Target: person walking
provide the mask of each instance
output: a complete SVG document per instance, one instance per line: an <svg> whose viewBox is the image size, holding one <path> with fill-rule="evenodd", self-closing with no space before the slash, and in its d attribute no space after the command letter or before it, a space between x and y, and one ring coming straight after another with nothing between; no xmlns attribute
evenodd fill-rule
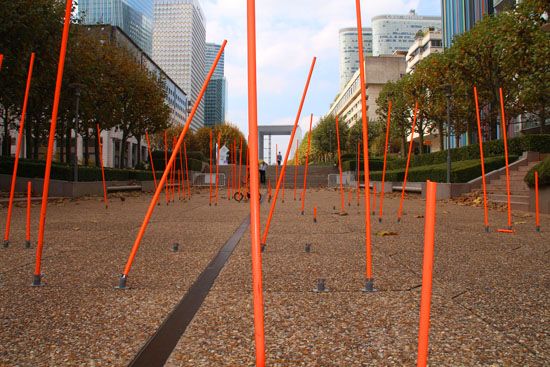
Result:
<svg viewBox="0 0 550 367"><path fill-rule="evenodd" d="M265 161L261 161L259 167L260 178L261 184L265 184L266 182L266 175L267 163L266 165Z"/></svg>
<svg viewBox="0 0 550 367"><path fill-rule="evenodd" d="M277 162L278 166L281 166L282 161L282 157L281 152L278 152L277 157Z"/></svg>

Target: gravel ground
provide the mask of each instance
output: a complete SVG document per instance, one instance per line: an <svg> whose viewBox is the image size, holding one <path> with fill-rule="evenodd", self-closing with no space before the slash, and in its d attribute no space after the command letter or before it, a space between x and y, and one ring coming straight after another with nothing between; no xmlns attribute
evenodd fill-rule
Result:
<svg viewBox="0 0 550 367"><path fill-rule="evenodd" d="M299 215L299 202L279 201L263 258L267 365L272 366L399 366L415 364L416 356L424 229L424 201L416 196L407 197L402 223L396 221L398 195L386 198L383 224L373 219L373 270L377 292L368 294L362 292L365 268L364 211L353 203L344 217L332 208L339 205L338 192L312 190L308 192L306 216ZM438 202L429 363L435 366L544 366L550 364L549 315L549 262L550 238L548 231L550 216L541 216L543 233L534 232L534 217L526 213L514 213L515 231L513 235L496 233L493 229L506 226L506 212L490 210L491 233L485 233L483 225L483 209L452 202ZM167 366L254 366L254 354L250 260L250 241L247 234L236 249L201 308L169 359ZM318 278L325 278L329 292L320 294L312 291ZM312 223L312 208L318 206L318 223ZM312 244L312 253L304 253L305 243ZM264 205L262 215L264 220L269 206ZM396 234L381 237L382 231Z"/></svg>
<svg viewBox="0 0 550 367"><path fill-rule="evenodd" d="M54 202L49 207L43 266L47 287L30 288L34 263L34 250L23 250L24 226L24 207L15 208L10 249L0 249L0 366L126 366L245 217L249 205L221 199L219 207L208 207L208 193L202 192L190 201L158 205L129 277L130 291L114 290L151 196L128 195L123 201L115 196L108 211L98 199ZM383 224L373 217L373 273L377 293L363 293L365 267L364 210L353 202L343 217L332 207L340 205L337 191L308 190L305 216L300 215L300 204L288 196L285 204L279 201L263 257L267 362L269 366L393 366L415 365L422 263L424 201L415 195L407 197L402 223L396 223L398 195L386 196ZM550 216L541 216L543 233L535 233L533 215L514 212L515 235L495 233L494 229L506 225L506 213L496 209L490 211L491 234L483 231L483 209L458 202L438 202L429 364L436 366L542 366L550 364L549 315L549 284ZM222 271L207 298L170 357L167 366L254 366L254 354L250 260L250 240L247 231ZM325 278L329 293L313 293L317 278ZM312 206L318 206L318 223L312 223ZM37 225L39 205L33 207L33 225ZM180 252L171 252L173 242L180 243ZM268 204L262 206L262 221L267 216ZM312 244L312 253L304 253L305 243ZM1 208L0 217L5 219L6 209Z"/></svg>
<svg viewBox="0 0 550 367"><path fill-rule="evenodd" d="M190 202L177 201L167 207L164 202L156 209L130 273L128 283L131 289L124 291L114 289L127 258L151 197L147 195L126 195L121 199L118 195L112 198L110 207L107 211L99 199L65 200L49 204L42 267L46 287L30 288L35 258L35 241L40 207L37 203L32 209L32 227L33 250L23 249L25 208L14 208L10 248L0 250L0 366L125 366L152 334L248 213L248 207L223 200L218 208L208 206L208 194L197 192ZM0 223L5 224L6 208L1 208ZM180 244L180 252L171 252L174 241Z"/></svg>

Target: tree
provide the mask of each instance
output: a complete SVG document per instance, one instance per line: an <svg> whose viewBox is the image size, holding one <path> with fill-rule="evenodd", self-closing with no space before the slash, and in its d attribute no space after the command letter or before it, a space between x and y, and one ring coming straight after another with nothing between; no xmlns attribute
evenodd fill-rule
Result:
<svg viewBox="0 0 550 367"><path fill-rule="evenodd" d="M328 115L321 118L319 122L312 131L311 145L316 149L310 153L310 159L321 162L327 162L335 160L337 156L337 144L336 123L334 115ZM347 147L347 141L346 137L349 135L348 131L349 129L347 124L341 117L338 122L340 141L340 147L342 151L345 151Z"/></svg>

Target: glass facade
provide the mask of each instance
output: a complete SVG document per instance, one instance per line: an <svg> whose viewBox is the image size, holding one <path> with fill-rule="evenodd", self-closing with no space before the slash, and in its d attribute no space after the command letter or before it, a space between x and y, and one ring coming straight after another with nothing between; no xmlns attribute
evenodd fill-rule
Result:
<svg viewBox="0 0 550 367"><path fill-rule="evenodd" d="M340 86L340 90L344 88L347 83L359 68L358 41L358 37L357 28L344 28L339 31L339 54ZM372 28L363 28L362 37L363 35L363 48L365 56L369 56L372 55L373 49L372 42L373 44L372 32Z"/></svg>
<svg viewBox="0 0 550 367"><path fill-rule="evenodd" d="M486 14L492 14L494 10L493 5L493 0L442 0L442 6L443 40L444 47L447 48L452 44L454 37L463 33L469 30Z"/></svg>
<svg viewBox="0 0 550 367"><path fill-rule="evenodd" d="M418 31L427 28L433 28L436 30L441 30L441 17L419 16L413 10L407 15L385 15L377 16L372 18L373 39L373 56L390 55L397 51L402 51L406 53L415 40Z"/></svg>
<svg viewBox="0 0 550 367"><path fill-rule="evenodd" d="M205 96L205 126L212 126L218 124L223 124L225 121L227 86L226 80L224 76L224 63L225 53L222 54L211 80L208 85ZM211 43L207 43L205 51L206 57L206 68L209 69L213 63L218 52L219 52L221 45Z"/></svg>
<svg viewBox="0 0 550 367"><path fill-rule="evenodd" d="M153 17L153 0L79 0L78 13L84 24L92 25L97 24L107 24L119 27L142 49L149 55L152 55Z"/></svg>

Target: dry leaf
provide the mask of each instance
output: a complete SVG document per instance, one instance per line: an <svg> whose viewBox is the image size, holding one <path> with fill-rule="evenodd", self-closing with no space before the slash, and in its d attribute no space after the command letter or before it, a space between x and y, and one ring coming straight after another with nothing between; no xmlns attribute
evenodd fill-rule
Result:
<svg viewBox="0 0 550 367"><path fill-rule="evenodd" d="M380 237L389 236L395 236L399 234L397 232L387 231L378 231L380 232L376 232L376 236L382 236Z"/></svg>

